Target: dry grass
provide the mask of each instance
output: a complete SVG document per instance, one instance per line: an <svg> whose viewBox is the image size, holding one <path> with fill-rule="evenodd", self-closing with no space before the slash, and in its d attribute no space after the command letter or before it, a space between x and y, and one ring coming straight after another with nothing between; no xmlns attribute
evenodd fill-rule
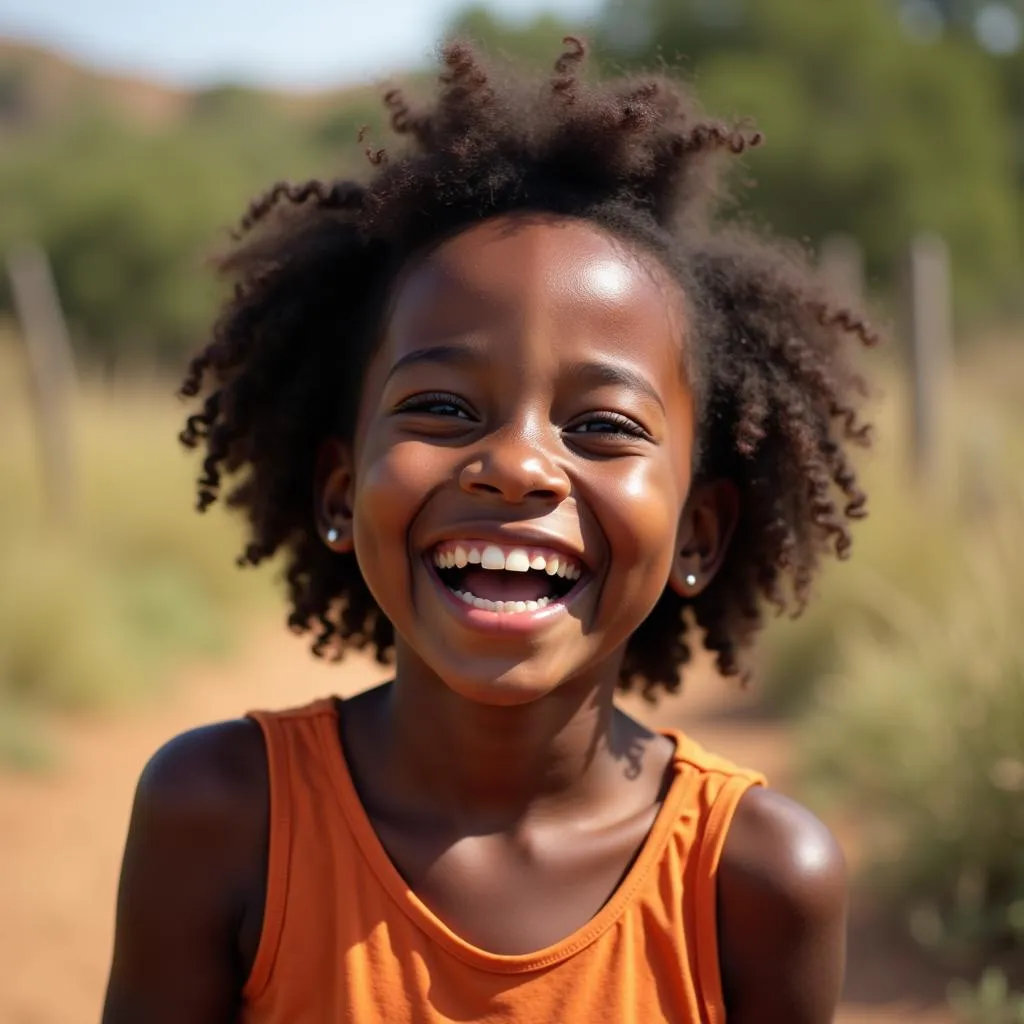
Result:
<svg viewBox="0 0 1024 1024"><path fill-rule="evenodd" d="M1024 543L1019 530L1024 518L1024 489L986 515L984 529L965 536L946 553L956 580L930 608L887 582L875 590L876 613L888 623L883 637L855 624L837 624L840 640L839 668L804 725L804 776L810 788L835 801L857 821L880 890L889 894L890 906L903 912L910 930L921 943L956 957L1024 947L1024 713L1024 646L1018 633L1024 616Z"/></svg>
<svg viewBox="0 0 1024 1024"><path fill-rule="evenodd" d="M956 408L950 411L952 477L945 491L912 486L900 447L889 442L869 472L875 497L874 512L861 534L855 560L827 575L820 603L802 620L776 630L769 651L777 660L769 677L779 704L802 708L802 775L807 796L853 819L878 893L916 939L945 961L975 970L984 955L1017 963L1024 946L1024 687L1024 533L1024 490L1016 472L1024 462L1024 381L1009 372L1018 353L1010 350L1002 360L985 353L960 373ZM903 403L891 399L883 414L892 424ZM994 981L977 998L994 999Z"/></svg>
<svg viewBox="0 0 1024 1024"><path fill-rule="evenodd" d="M932 611L937 611L962 570L956 555L965 537L986 529L985 517L1005 499L1004 477L1024 464L1024 338L1021 344L986 347L957 371L956 391L945 426L948 458L936 487L917 486L912 476L909 443L909 404L905 384L896 373L882 373L883 396L873 411L878 430L875 448L861 460L861 480L869 495L870 517L854 526L854 553L851 561L826 565L807 611L797 620L780 620L770 625L761 650L759 684L768 706L786 714L800 713L813 702L819 681L837 669L841 628L854 627L884 640L892 631L883 595L894 590Z"/></svg>
<svg viewBox="0 0 1024 1024"><path fill-rule="evenodd" d="M48 518L33 421L27 397L25 369L12 344L0 348L0 425L5 441L0 454L0 548L5 580L0 596L0 757L34 765L48 760L32 726L46 710L83 710L144 697L162 687L169 668L185 655L216 655L228 649L236 621L268 598L270 573L242 573L233 563L240 546L239 526L217 507L201 518L192 511L192 481L196 467L175 442L182 414L170 382L135 382L129 387L84 383L72 409L76 504L74 522L62 529Z"/></svg>

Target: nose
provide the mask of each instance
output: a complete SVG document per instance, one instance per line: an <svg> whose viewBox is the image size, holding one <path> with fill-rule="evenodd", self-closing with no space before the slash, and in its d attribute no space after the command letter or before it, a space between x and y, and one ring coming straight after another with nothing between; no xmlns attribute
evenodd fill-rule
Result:
<svg viewBox="0 0 1024 1024"><path fill-rule="evenodd" d="M566 474L542 448L526 437L504 433L492 435L476 452L460 471L459 482L464 491L477 494L488 494L502 498L506 503L517 504L532 499L555 503L563 500L570 494L570 485Z"/></svg>

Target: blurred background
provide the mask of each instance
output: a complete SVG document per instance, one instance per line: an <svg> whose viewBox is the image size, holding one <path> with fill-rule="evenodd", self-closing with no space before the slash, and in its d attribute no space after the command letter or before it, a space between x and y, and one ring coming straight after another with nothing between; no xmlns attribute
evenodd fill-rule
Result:
<svg viewBox="0 0 1024 1024"><path fill-rule="evenodd" d="M449 33L472 37L495 51L550 66L568 30L590 40L599 72L666 65L692 82L710 113L755 118L768 143L746 159L731 210L805 242L839 294L866 303L891 339L865 366L877 384L878 444L863 465L872 515L856 532L853 559L824 573L815 602L799 620L773 623L759 652L756 686L742 694L698 664L680 698L638 712L654 723L681 724L722 753L770 772L776 785L811 803L842 837L855 877L848 986L839 1020L1024 1023L1024 604L1024 0L500 0L467 8L448 0L220 1L0 0L0 962L0 1022L45 1024L97 1018L109 953L116 877L134 780L149 754L172 733L202 722L365 685L381 671L358 661L340 672L316 663L286 631L274 572L238 572L239 526L216 508L202 520L190 511L196 466L176 445L183 412L173 395L189 351L203 342L219 294L204 264L253 194L277 179L363 174L359 127L386 146L379 85L396 77L414 91L430 87L432 48Z"/></svg>

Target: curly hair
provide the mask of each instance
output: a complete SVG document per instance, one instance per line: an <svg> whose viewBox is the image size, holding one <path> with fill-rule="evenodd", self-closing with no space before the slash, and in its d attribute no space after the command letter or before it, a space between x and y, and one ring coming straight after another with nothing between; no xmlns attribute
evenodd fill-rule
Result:
<svg viewBox="0 0 1024 1024"><path fill-rule="evenodd" d="M368 148L369 180L278 184L251 204L219 269L235 284L207 346L191 361L180 393L201 403L180 434L185 446L205 448L197 505L205 511L231 479L225 502L247 517L250 538L238 563L254 565L282 553L291 606L289 625L297 632L311 631L316 655L369 646L382 662L393 655L394 629L372 598L353 555L332 553L318 536L312 492L318 448L330 436L352 441L363 375L380 335L389 289L409 256L482 219L522 210L585 218L655 255L678 279L693 321L687 363L698 401L698 479L731 479L740 494L739 524L720 570L700 596L688 601L668 589L627 644L619 684L650 697L679 690L681 670L690 657L687 607L724 675L747 676L743 655L771 607L800 613L823 554L848 555L851 521L865 515L865 499L850 461L850 446L868 444L869 430L857 412L866 388L847 351L850 340L873 345L877 336L860 315L834 304L800 249L738 226L718 227L724 160L762 142L752 127L705 118L681 84L663 75L588 82L581 76L584 46L570 37L550 79L494 71L465 43L444 48L438 92L430 108L416 112L398 89L384 94L394 132L408 143L397 155Z"/></svg>

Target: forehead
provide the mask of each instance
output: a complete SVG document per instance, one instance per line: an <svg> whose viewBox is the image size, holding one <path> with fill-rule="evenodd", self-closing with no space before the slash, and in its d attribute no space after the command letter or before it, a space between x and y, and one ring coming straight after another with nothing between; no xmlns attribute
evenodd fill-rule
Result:
<svg viewBox="0 0 1024 1024"><path fill-rule="evenodd" d="M682 291L657 260L590 222L547 215L520 214L479 223L452 237L409 266L398 281L391 306L388 335L399 347L415 336L422 343L424 333L446 335L467 325L528 327L541 321L560 324L559 340L585 342L599 348L619 348L631 356L664 356L678 372L685 319Z"/></svg>

